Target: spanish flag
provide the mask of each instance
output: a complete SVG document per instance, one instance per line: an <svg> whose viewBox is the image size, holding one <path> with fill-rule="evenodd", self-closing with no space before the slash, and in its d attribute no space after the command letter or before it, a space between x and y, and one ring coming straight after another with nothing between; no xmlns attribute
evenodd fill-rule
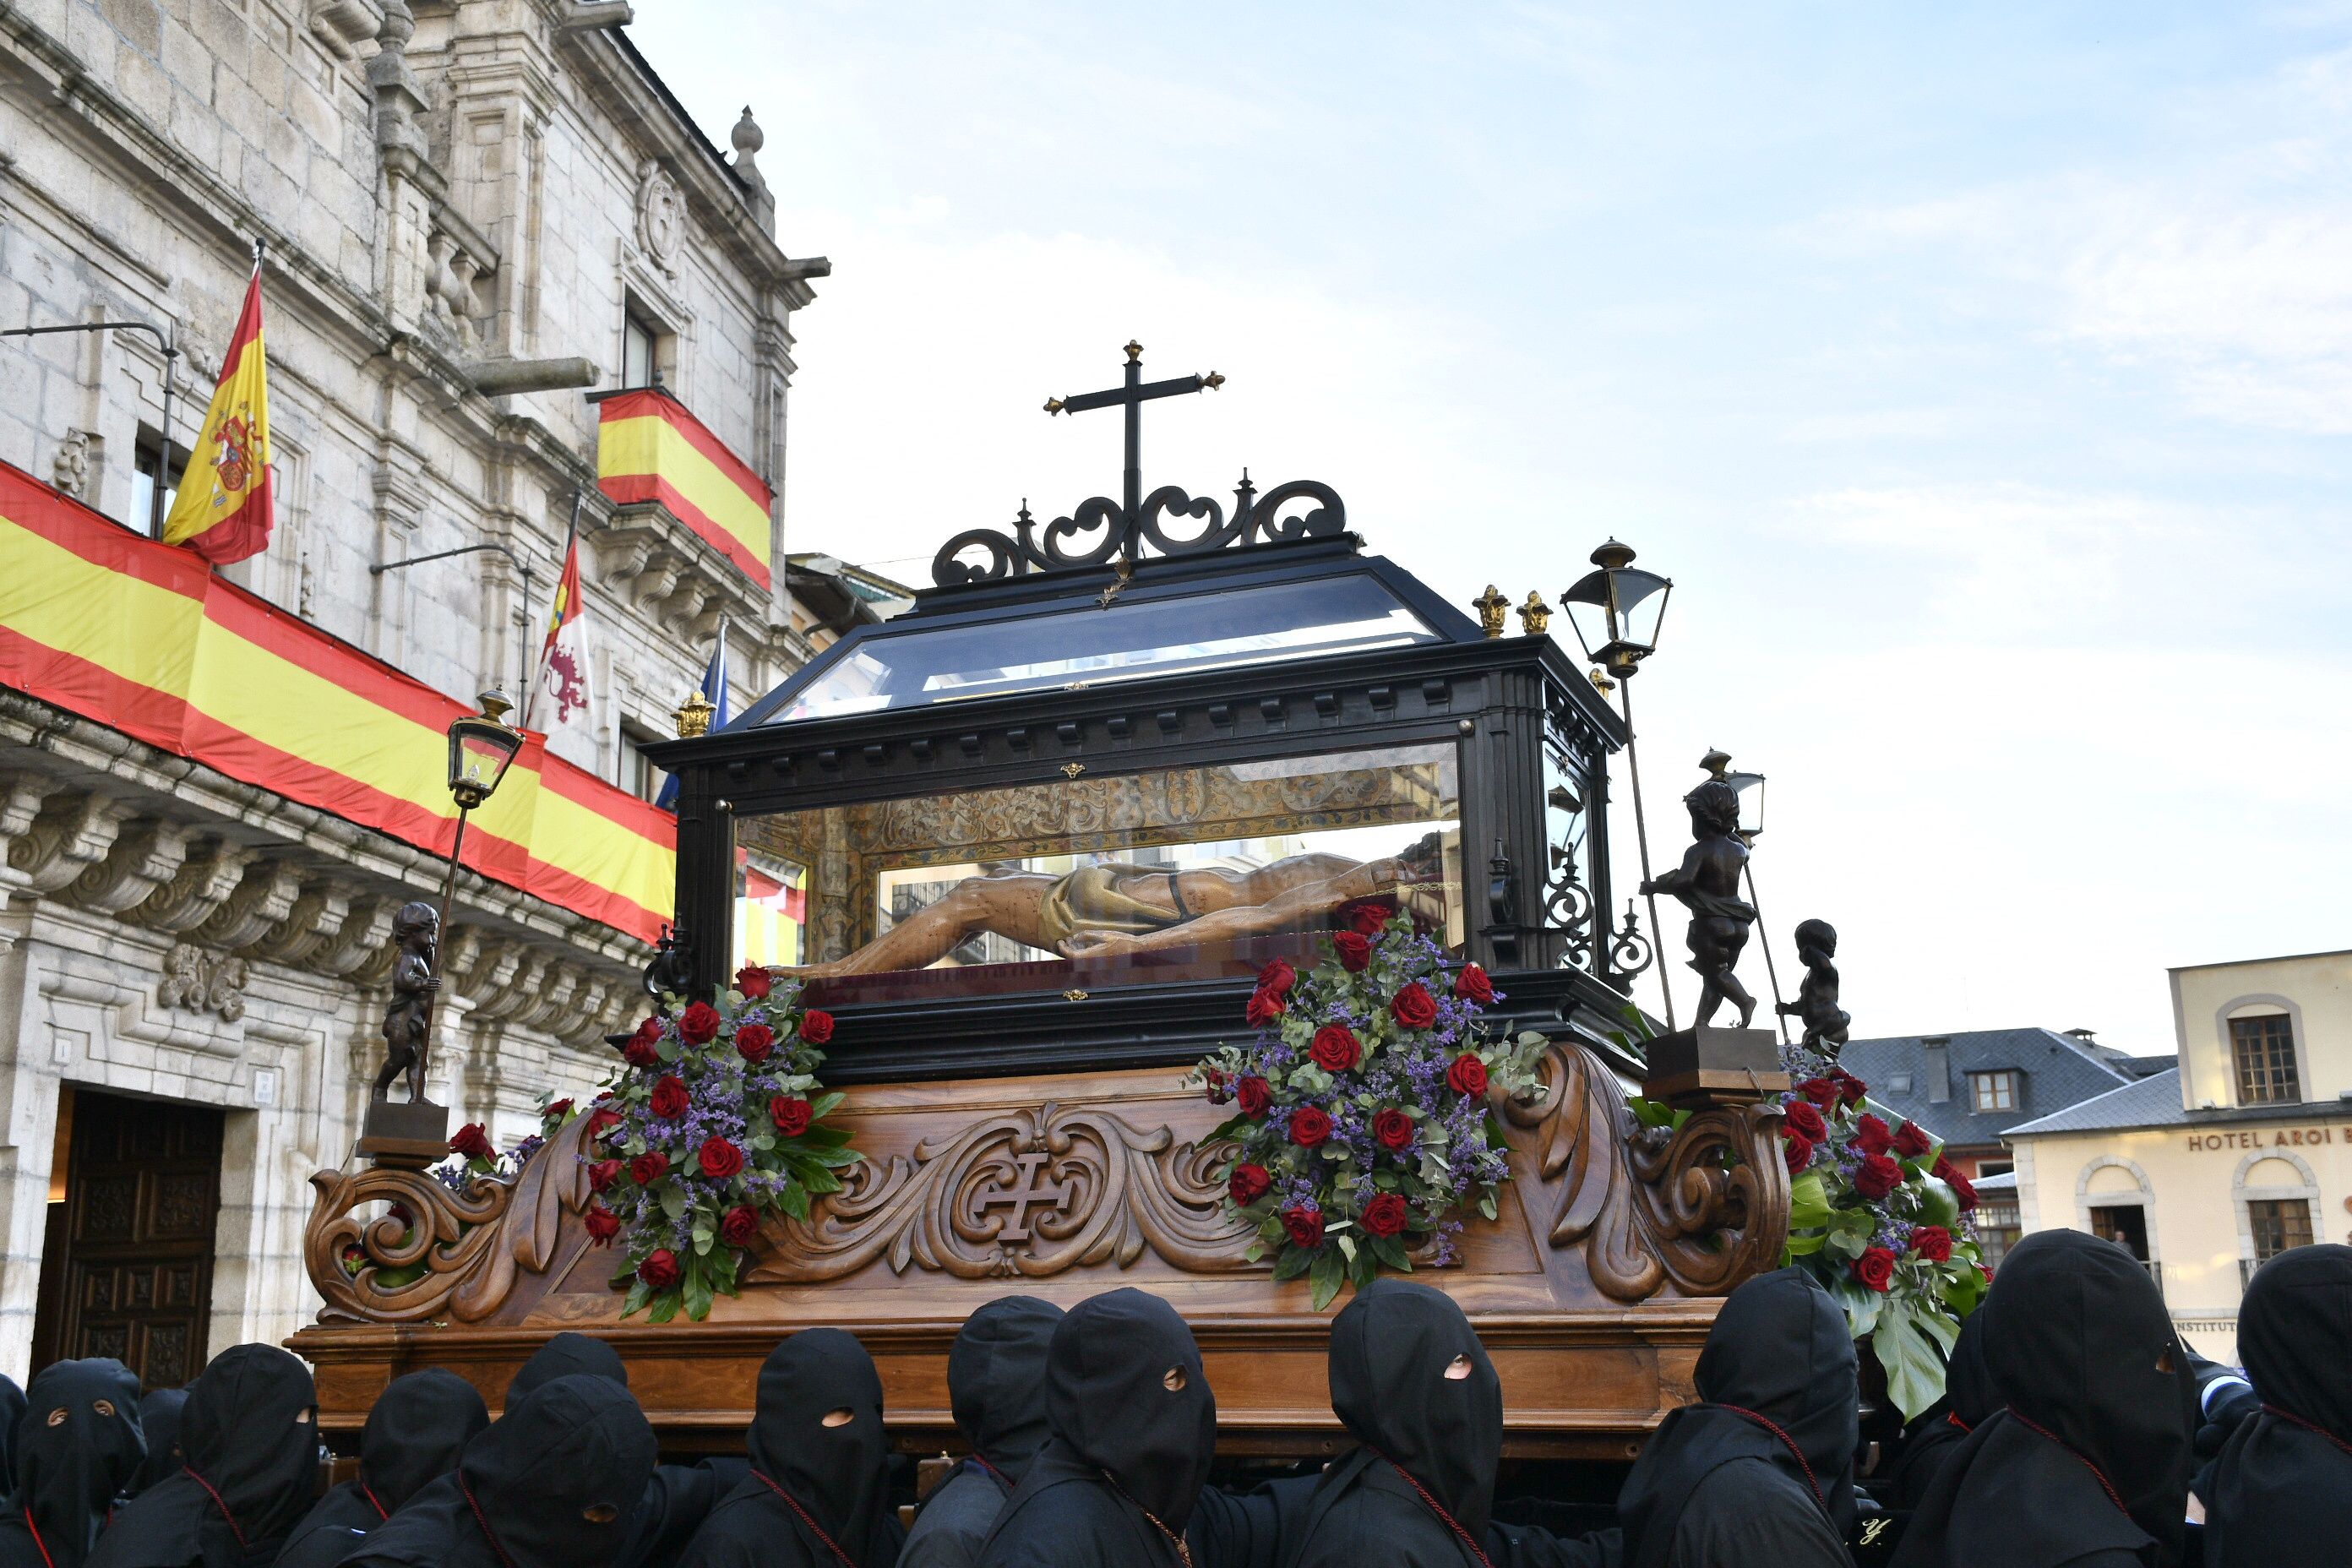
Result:
<svg viewBox="0 0 2352 1568"><path fill-rule="evenodd" d="M164 525L163 542L184 547L216 565L229 564L260 553L268 545L273 518L259 260L257 254L253 274L201 433Z"/></svg>
<svg viewBox="0 0 2352 1568"><path fill-rule="evenodd" d="M675 397L659 388L635 388L590 395L600 413L598 470L602 493L618 504L658 502L764 591L770 587L772 490Z"/></svg>

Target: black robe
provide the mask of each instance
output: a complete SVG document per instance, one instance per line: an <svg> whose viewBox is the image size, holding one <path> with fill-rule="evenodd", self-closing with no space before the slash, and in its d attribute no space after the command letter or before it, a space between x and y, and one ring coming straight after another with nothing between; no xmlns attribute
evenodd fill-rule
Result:
<svg viewBox="0 0 2352 1568"><path fill-rule="evenodd" d="M486 1405L472 1385L450 1371L436 1369L404 1375L393 1381L373 1404L362 1431L358 1478L333 1487L299 1523L278 1560L278 1568L332 1568L365 1537L429 1483L455 1468L464 1447L489 1425Z"/></svg>
<svg viewBox="0 0 2352 1568"><path fill-rule="evenodd" d="M182 1464L177 1444L181 1419L188 1395L185 1389L164 1389L149 1392L139 1400L140 1419L146 1452L134 1476L123 1489L122 1501L137 1496L162 1480L180 1472Z"/></svg>
<svg viewBox="0 0 2352 1568"><path fill-rule="evenodd" d="M2207 1517L2205 1562L2213 1568L2288 1568L2344 1558L2352 1549L2352 1247L2323 1243L2290 1249L2262 1266L2245 1293L2238 1316L2237 1347L2263 1408L2234 1430L2213 1468Z"/></svg>
<svg viewBox="0 0 2352 1568"><path fill-rule="evenodd" d="M650 1426L627 1389L603 1376L567 1375L546 1382L508 1405L499 1419L467 1446L455 1471L428 1484L341 1560L348 1568L618 1568L629 1537L628 1512L643 1496L658 1452Z"/></svg>
<svg viewBox="0 0 2352 1568"><path fill-rule="evenodd" d="M310 1373L299 1360L276 1346L242 1343L213 1359L192 1385L178 1435L184 1467L116 1511L89 1561L91 1568L268 1568L313 1500L320 1465L316 1397Z"/></svg>
<svg viewBox="0 0 2352 1568"><path fill-rule="evenodd" d="M959 1429L974 1454L925 1499L898 1557L899 1568L972 1568L990 1529L1048 1434L1045 1383L1047 1348L1064 1313L1060 1308L1029 1296L1005 1296L985 1304L970 1316L950 1349L947 1373L950 1405Z"/></svg>
<svg viewBox="0 0 2352 1568"><path fill-rule="evenodd" d="M2009 1253L1980 1308L1985 1362L2006 1405L1972 1431L1936 1476L1892 1560L1895 1568L2168 1568L2181 1560L2196 1407L2195 1384L2160 1296L2143 1266L2119 1247L2077 1232L2060 1230L2030 1235Z"/></svg>
<svg viewBox="0 0 2352 1568"><path fill-rule="evenodd" d="M903 1533L887 1504L886 1468L889 1455L881 1384L872 1360L854 1336L838 1330L818 1327L795 1333L771 1352L760 1373L755 1413L748 1441L751 1472L713 1510L684 1550L680 1568L892 1568ZM828 1426L825 1416L846 1410L847 1421Z"/></svg>
<svg viewBox="0 0 2352 1568"><path fill-rule="evenodd" d="M34 1376L28 1396L28 1414L19 1420L13 1447L16 1481L5 1514L0 1514L0 1568L83 1568L112 1502L140 1466L145 1453L140 1425L138 1376L112 1359L55 1362Z"/></svg>
<svg viewBox="0 0 2352 1568"><path fill-rule="evenodd" d="M1916 1510L1935 1477L1969 1434L2000 1407L2001 1402L1983 1357L1981 1320L1973 1313L1962 1325L1948 1363L1946 1395L1927 1412L1906 1443L1890 1476L1898 1507Z"/></svg>
<svg viewBox="0 0 2352 1568"><path fill-rule="evenodd" d="M1476 1568L1485 1545L1504 1429L1500 1381L1464 1313L1449 1296L1418 1284L1383 1279L1360 1289L1332 1322L1328 1376L1334 1412L1360 1447L1328 1468L1313 1494L1295 1568L1357 1568L1374 1561L1399 1568ZM1458 1361L1467 1375L1447 1375Z"/></svg>
<svg viewBox="0 0 2352 1568"><path fill-rule="evenodd" d="M1844 1542L1854 1519L1851 1465L1859 1436L1857 1361L1843 1311L1807 1273L1787 1268L1747 1281L1725 1300L1695 1369L1695 1388L1702 1402L1670 1413L1643 1448L1620 1495L1623 1561L1632 1568L1742 1568L1750 1563L1780 1568L1834 1568L1848 1562Z"/></svg>
<svg viewBox="0 0 2352 1568"><path fill-rule="evenodd" d="M1215 1405L1192 1335L1167 1302L1130 1288L1088 1299L1065 1316L1050 1342L1045 1379L1051 1437L1038 1453L989 1533L979 1561L986 1568L1171 1568L1181 1561L1168 1536L1187 1532L1215 1454ZM1213 1568L1197 1552L1193 1568Z"/></svg>
<svg viewBox="0 0 2352 1568"><path fill-rule="evenodd" d="M0 1374L0 1494L14 1494L16 1475L14 1434L27 1407L27 1396L13 1378Z"/></svg>

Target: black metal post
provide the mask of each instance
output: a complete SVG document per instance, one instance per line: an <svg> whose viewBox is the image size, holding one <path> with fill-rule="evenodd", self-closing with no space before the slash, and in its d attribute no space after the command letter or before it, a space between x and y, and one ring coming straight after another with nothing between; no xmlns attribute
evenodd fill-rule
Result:
<svg viewBox="0 0 2352 1568"><path fill-rule="evenodd" d="M1775 1004L1775 1015L1783 1046L1790 1044L1787 1016L1780 1012L1783 998L1778 983L1769 934L1757 893L1751 859L1743 868L1749 896L1748 903L1758 910L1756 929L1766 963L1768 977Z"/></svg>
<svg viewBox="0 0 2352 1568"><path fill-rule="evenodd" d="M1127 350L1129 357L1125 372L1123 507L1123 557L1133 563L1139 552L1138 534L1141 497L1139 455L1140 427L1140 348L1131 342Z"/></svg>
<svg viewBox="0 0 2352 1568"><path fill-rule="evenodd" d="M1630 705L1631 668L1622 672L1619 680L1621 703L1627 731L1626 747L1637 832L1637 842L1644 884L1652 878L1643 794L1639 779L1637 742ZM1668 972L1670 963L1666 954L1654 894L1644 889L1644 896L1652 921L1652 940L1656 945L1656 957L1664 1011L1669 1032L1677 1028Z"/></svg>
<svg viewBox="0 0 2352 1568"><path fill-rule="evenodd" d="M438 998L438 983L443 972L443 960L450 936L450 915L468 814L467 809L460 805L442 898L431 969L434 985L425 1001L425 1030L418 1048L419 1058L415 1082L421 1085L426 1080L432 1040L432 1022Z"/></svg>

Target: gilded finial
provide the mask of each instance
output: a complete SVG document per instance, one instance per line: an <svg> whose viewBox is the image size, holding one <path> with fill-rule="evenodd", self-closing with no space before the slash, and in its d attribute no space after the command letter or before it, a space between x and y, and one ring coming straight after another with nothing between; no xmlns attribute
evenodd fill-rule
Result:
<svg viewBox="0 0 2352 1568"><path fill-rule="evenodd" d="M1499 639L1504 634L1509 602L1491 582L1483 595L1473 602L1473 607L1477 613L1483 636L1489 640Z"/></svg>
<svg viewBox="0 0 2352 1568"><path fill-rule="evenodd" d="M714 704L697 688L674 712L677 739L699 738L707 733L715 710Z"/></svg>
<svg viewBox="0 0 2352 1568"><path fill-rule="evenodd" d="M1550 611L1538 591L1531 589L1525 603L1518 607L1517 613L1524 633L1529 636L1543 636L1547 630Z"/></svg>
<svg viewBox="0 0 2352 1568"><path fill-rule="evenodd" d="M1129 363L1139 363L1144 347L1138 342L1131 339L1124 347Z"/></svg>
<svg viewBox="0 0 2352 1568"><path fill-rule="evenodd" d="M1590 679L1596 690L1605 696L1615 689L1615 682L1609 679L1603 671L1597 667L1590 670Z"/></svg>

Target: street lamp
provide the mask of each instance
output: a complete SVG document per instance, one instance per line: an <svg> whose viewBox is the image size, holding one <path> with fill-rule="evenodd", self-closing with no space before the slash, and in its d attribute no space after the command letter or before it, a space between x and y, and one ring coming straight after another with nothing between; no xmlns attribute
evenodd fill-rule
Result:
<svg viewBox="0 0 2352 1568"><path fill-rule="evenodd" d="M1626 746L1643 883L1653 879L1630 698L1631 678L1643 661L1654 652L1673 584L1669 578L1631 566L1636 552L1611 537L1589 557L1595 570L1561 593L1560 598L1588 661L1596 666L1596 689L1606 690L1600 672L1614 676L1627 735ZM1676 1027L1667 963L1659 963L1659 978L1668 1029ZM1645 893L1654 933L1661 931L1654 893Z"/></svg>
<svg viewBox="0 0 2352 1568"><path fill-rule="evenodd" d="M453 721L448 730L448 787L459 809L442 898L432 966L432 987L436 993L449 931L449 918L468 814L489 799L523 743L523 735L500 721L512 705L499 690L491 689L479 694L480 715L466 715ZM420 1046L420 1058L429 1052L430 1032ZM415 1081L423 1082L425 1068L421 1058Z"/></svg>

